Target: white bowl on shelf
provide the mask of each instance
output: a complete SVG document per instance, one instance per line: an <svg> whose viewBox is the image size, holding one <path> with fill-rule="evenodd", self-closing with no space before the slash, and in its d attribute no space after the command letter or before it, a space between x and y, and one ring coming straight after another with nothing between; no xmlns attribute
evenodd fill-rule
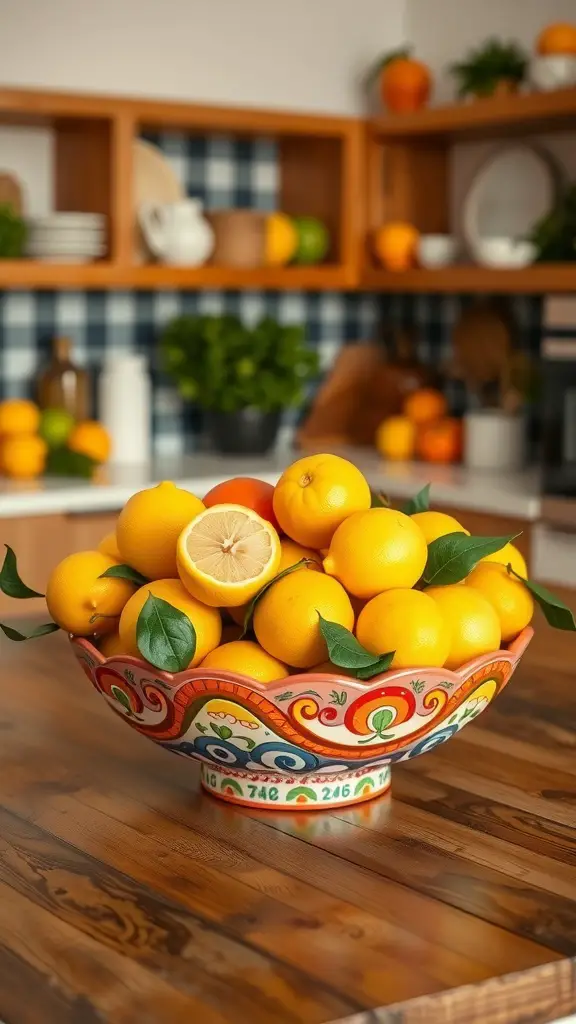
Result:
<svg viewBox="0 0 576 1024"><path fill-rule="evenodd" d="M529 76L532 84L538 91L553 91L557 89L566 88L576 84L576 56L572 55L553 54L534 57L530 63Z"/></svg>
<svg viewBox="0 0 576 1024"><path fill-rule="evenodd" d="M533 243L508 237L501 237L493 236L478 239L473 248L473 256L479 264L496 269L520 269L533 263L537 253L536 247Z"/></svg>
<svg viewBox="0 0 576 1024"><path fill-rule="evenodd" d="M440 269L453 263L457 252L457 241L452 235L438 234L430 234L420 236L417 246L417 256L420 266L426 269Z"/></svg>

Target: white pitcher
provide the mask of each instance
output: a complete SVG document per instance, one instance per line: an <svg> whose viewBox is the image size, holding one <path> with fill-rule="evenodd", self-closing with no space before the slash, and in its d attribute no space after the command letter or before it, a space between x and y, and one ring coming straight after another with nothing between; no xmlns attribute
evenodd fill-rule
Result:
<svg viewBox="0 0 576 1024"><path fill-rule="evenodd" d="M210 225L202 214L203 206L198 199L187 199L169 204L142 203L139 210L139 220L146 241L151 251L164 263L175 265L198 266L206 262L214 249L214 234Z"/></svg>

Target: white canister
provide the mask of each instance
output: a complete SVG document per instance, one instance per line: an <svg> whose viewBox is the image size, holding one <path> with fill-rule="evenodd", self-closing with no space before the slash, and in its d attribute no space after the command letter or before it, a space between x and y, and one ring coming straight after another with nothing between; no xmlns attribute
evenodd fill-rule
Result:
<svg viewBox="0 0 576 1024"><path fill-rule="evenodd" d="M101 421L111 436L112 445L111 464L134 465L148 462L151 454L151 386L146 356L134 353L111 353L107 358L99 380L99 413Z"/></svg>
<svg viewBox="0 0 576 1024"><path fill-rule="evenodd" d="M464 462L469 469L500 471L509 471L522 469L525 461L525 448L526 420L522 414L510 414L498 409L482 409L467 413L464 419Z"/></svg>

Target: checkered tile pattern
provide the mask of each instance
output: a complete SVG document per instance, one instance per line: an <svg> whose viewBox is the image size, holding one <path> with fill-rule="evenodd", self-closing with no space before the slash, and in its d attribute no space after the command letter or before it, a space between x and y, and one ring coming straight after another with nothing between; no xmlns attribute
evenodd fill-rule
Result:
<svg viewBox="0 0 576 1024"><path fill-rule="evenodd" d="M328 369L341 345L373 337L380 318L387 324L415 327L421 360L438 365L450 358L450 332L460 312L472 299L465 296L379 296L337 293L179 292L13 292L0 293L0 398L27 395L40 365L48 359L51 339L58 334L72 338L76 362L93 370L95 378L107 349L146 353L152 371L155 445L159 454L177 454L200 445L201 417L198 411L181 403L171 383L165 379L157 362L157 338L167 320L182 313L235 313L251 324L267 314L285 323L304 323L309 344L319 350L323 372ZM196 138L173 132L145 136L163 149L189 194L202 199L207 208L248 207L271 210L277 207L278 173L275 144L268 139L240 140L226 137ZM536 354L540 341L541 307L539 299L519 297L512 300L521 344ZM286 415L286 438L294 427L295 414Z"/></svg>

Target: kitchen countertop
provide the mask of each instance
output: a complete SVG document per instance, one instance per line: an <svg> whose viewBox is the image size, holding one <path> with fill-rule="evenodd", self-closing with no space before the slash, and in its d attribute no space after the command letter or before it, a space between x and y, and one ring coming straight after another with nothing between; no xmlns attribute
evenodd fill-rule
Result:
<svg viewBox="0 0 576 1024"><path fill-rule="evenodd" d="M104 467L97 482L53 478L23 483L4 480L0 481L0 517L118 510L135 491L165 479L173 480L201 496L216 484L231 476L250 475L275 483L284 468L303 453L285 450L269 456L235 458L203 454L157 460L149 466ZM410 497L428 482L432 483L433 500L438 504L532 520L539 519L541 504L538 472L531 470L507 475L471 472L460 466L384 462L375 452L364 449L332 449L355 463L365 474L373 490L382 491L392 498Z"/></svg>
<svg viewBox="0 0 576 1024"><path fill-rule="evenodd" d="M392 795L344 811L303 813L249 812L230 807L199 791L198 766L159 749L111 713L75 663L64 636L56 635L25 645L2 640L0 782L0 1016L11 1024L150 1021L156 1024L271 1024L314 1024L351 1018L348 1024L487 1024L542 1024L576 1011L576 889L576 770L574 756L576 701L573 676L530 661L530 649L510 684L486 713L441 747L393 768Z"/></svg>

